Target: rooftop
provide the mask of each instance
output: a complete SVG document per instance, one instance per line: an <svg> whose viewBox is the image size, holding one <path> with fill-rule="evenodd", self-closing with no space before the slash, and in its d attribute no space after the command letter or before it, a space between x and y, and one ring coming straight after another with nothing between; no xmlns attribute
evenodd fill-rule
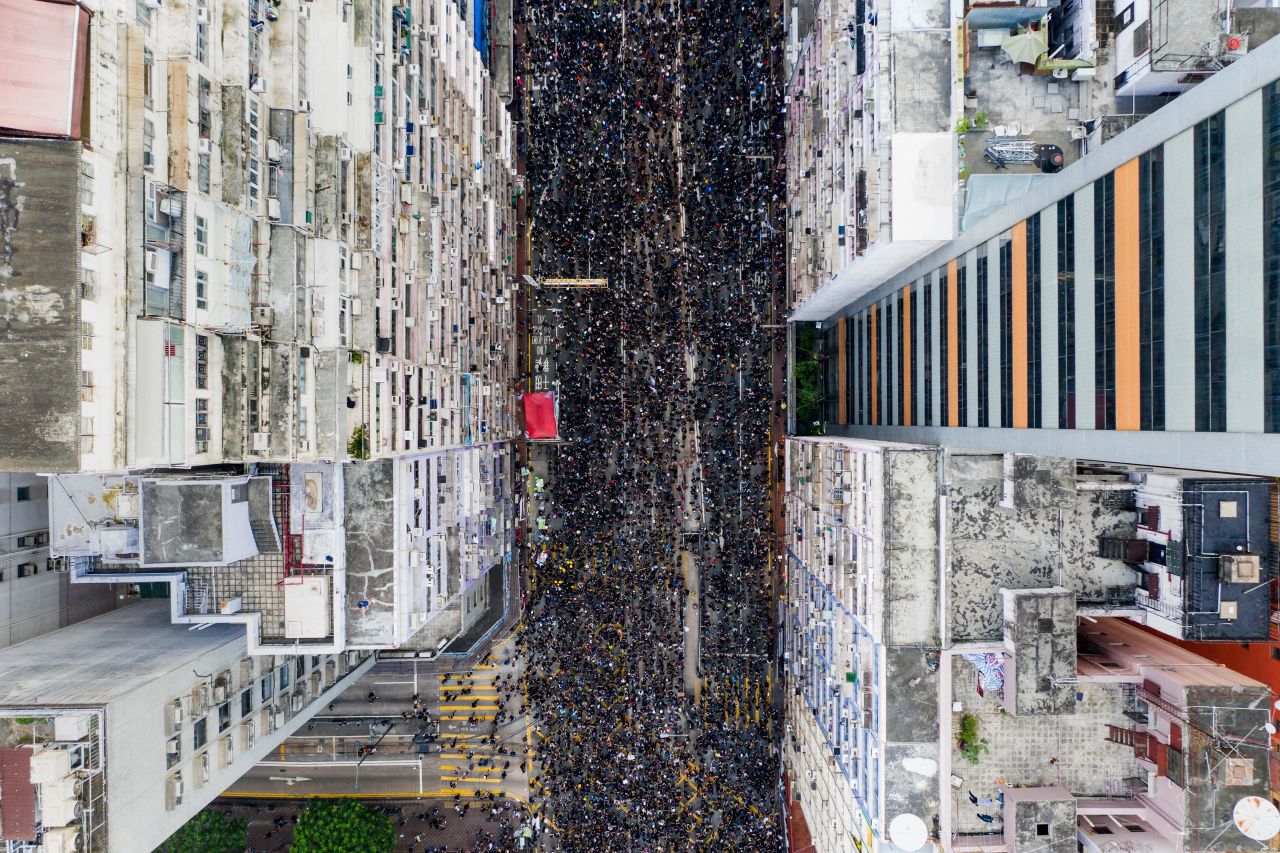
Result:
<svg viewBox="0 0 1280 853"><path fill-rule="evenodd" d="M244 630L239 625L214 625L199 631L171 624L168 600L141 602L0 650L0 706L103 705L172 671L184 669L191 660L225 645L244 645ZM59 677L51 680L48 673L57 672Z"/></svg>
<svg viewBox="0 0 1280 853"><path fill-rule="evenodd" d="M0 471L55 472L78 470L80 462L80 380L81 326L78 267L82 237L79 210L80 143L65 141L0 138L0 216L6 223L0 243L0 387L4 388L4 405L0 407ZM19 42L3 38L4 25L0 23L0 44L11 46ZM0 22L4 22L9 11L0 4ZM7 81L0 98L14 91Z"/></svg>

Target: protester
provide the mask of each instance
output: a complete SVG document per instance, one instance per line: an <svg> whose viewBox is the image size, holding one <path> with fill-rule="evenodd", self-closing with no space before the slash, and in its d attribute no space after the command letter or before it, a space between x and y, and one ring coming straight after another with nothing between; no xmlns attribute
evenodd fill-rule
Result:
<svg viewBox="0 0 1280 853"><path fill-rule="evenodd" d="M773 72L784 40L766 2L716 3L555 0L527 8L529 134L521 142L530 185L534 267L539 277L608 278L607 289L542 292L535 298L559 300L565 329L550 341L560 392L562 442L552 452L545 523L532 532L541 556L519 644L528 662L529 704L538 726L531 806L552 821L560 850L780 850L783 842L778 817L779 757L768 667L772 648L766 473L771 396L770 301L782 268L781 245L770 220L785 212L775 155L783 129ZM692 675L703 684L700 698L686 690L686 643L701 643ZM697 565L697 584L681 570L684 549Z"/></svg>

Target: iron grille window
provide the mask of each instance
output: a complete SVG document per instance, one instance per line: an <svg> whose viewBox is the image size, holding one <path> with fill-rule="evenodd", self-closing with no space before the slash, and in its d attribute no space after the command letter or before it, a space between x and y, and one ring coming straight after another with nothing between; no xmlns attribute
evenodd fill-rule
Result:
<svg viewBox="0 0 1280 853"><path fill-rule="evenodd" d="M1027 350L1028 414L1027 427L1032 428L1041 428L1043 387L1042 376L1042 355L1043 351L1041 257L1041 217L1037 212L1026 221L1027 283Z"/></svg>

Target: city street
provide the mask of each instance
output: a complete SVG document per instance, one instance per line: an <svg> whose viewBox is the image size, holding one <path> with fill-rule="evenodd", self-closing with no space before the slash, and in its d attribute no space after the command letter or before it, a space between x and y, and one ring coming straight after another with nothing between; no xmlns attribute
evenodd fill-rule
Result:
<svg viewBox="0 0 1280 853"><path fill-rule="evenodd" d="M559 391L560 441L529 448L529 608L521 633L539 747L530 804L558 824L557 841L567 850L777 850L781 845L775 684L769 457L779 404L777 315L782 257L776 218L782 213L774 154L779 134L773 73L779 44L767 2L729 9L629 0L608 6L577 4L528 8L529 125L526 129L534 283L524 295L529 310L527 388Z"/></svg>
<svg viewBox="0 0 1280 853"><path fill-rule="evenodd" d="M526 803L529 793L528 761L531 733L524 714L523 663L512 653L513 639L496 642L488 662L455 671L446 665L412 659L387 661L379 664L292 737L267 761L255 766L226 793L233 797L301 797L323 795L435 798L473 797L493 792ZM427 713L425 719L414 715L415 695Z"/></svg>

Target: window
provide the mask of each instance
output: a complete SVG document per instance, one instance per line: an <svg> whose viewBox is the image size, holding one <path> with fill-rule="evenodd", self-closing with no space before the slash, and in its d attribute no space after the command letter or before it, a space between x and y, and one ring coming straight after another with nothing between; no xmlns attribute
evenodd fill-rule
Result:
<svg viewBox="0 0 1280 853"><path fill-rule="evenodd" d="M1043 393L1042 370L1042 303L1040 214L1036 213L1026 221L1027 317L1027 352L1028 412L1027 427L1032 428L1042 428L1041 414Z"/></svg>
<svg viewBox="0 0 1280 853"><path fill-rule="evenodd" d="M152 9L147 5L146 0L136 0L135 11L136 20L138 25L146 30L150 30L152 19Z"/></svg>
<svg viewBox="0 0 1280 853"><path fill-rule="evenodd" d="M195 222L195 234L196 254L203 256L207 256L208 252L208 227L207 218L198 214L194 216Z"/></svg>
<svg viewBox="0 0 1280 853"><path fill-rule="evenodd" d="M904 413L907 367L904 357L905 328L904 311L904 293L898 292L895 304L895 319L894 352L896 369L895 382L895 390L894 423L898 425L905 425Z"/></svg>
<svg viewBox="0 0 1280 853"><path fill-rule="evenodd" d="M956 271L957 288L956 293L956 308L958 324L957 343L957 364L958 380L957 384L958 406L958 426L965 427L969 425L968 408L968 353L967 349L968 337L967 278L967 267L962 257Z"/></svg>
<svg viewBox="0 0 1280 853"><path fill-rule="evenodd" d="M1131 3L1126 7L1115 17L1114 24L1114 32L1119 33L1133 24L1135 17L1135 11L1134 4Z"/></svg>
<svg viewBox="0 0 1280 853"><path fill-rule="evenodd" d="M193 724L193 748L198 750L204 746L207 742L207 717L202 717Z"/></svg>
<svg viewBox="0 0 1280 853"><path fill-rule="evenodd" d="M16 488L16 502L29 502L31 498L30 486L20 486Z"/></svg>
<svg viewBox="0 0 1280 853"><path fill-rule="evenodd" d="M197 62L208 65L209 43L209 24L208 19L210 15L207 0L197 0L196 55Z"/></svg>
<svg viewBox="0 0 1280 853"><path fill-rule="evenodd" d="M224 702L218 709L218 732L224 732L231 726L231 709L230 702Z"/></svg>
<svg viewBox="0 0 1280 853"><path fill-rule="evenodd" d="M1057 202L1058 308L1059 332L1057 356L1059 364L1058 379L1059 429L1075 429L1075 315L1074 262L1075 256L1074 233L1074 196L1069 195Z"/></svg>
<svg viewBox="0 0 1280 853"><path fill-rule="evenodd" d="M196 363L195 367L196 373L196 387L203 390L208 388L209 337L205 335L196 335L195 347Z"/></svg>
<svg viewBox="0 0 1280 853"><path fill-rule="evenodd" d="M952 426L949 420L950 405L949 364L949 336L950 332L949 311L950 265L939 268L937 274L939 297L939 376L940 404L939 423L944 426Z"/></svg>
<svg viewBox="0 0 1280 853"><path fill-rule="evenodd" d="M250 153L247 158L248 195L251 201L255 202L259 202L261 193L260 189L261 175L261 167L259 158L254 154Z"/></svg>
<svg viewBox="0 0 1280 853"><path fill-rule="evenodd" d="M300 655L295 658L294 676L296 681L303 678L305 671L305 657Z"/></svg>
<svg viewBox="0 0 1280 853"><path fill-rule="evenodd" d="M984 242L977 248L977 312L976 325L977 347L977 365L978 427L989 427L989 384L988 373L990 360L988 290L988 267L987 246Z"/></svg>
<svg viewBox="0 0 1280 853"><path fill-rule="evenodd" d="M1146 430L1164 430L1164 325L1163 274L1164 270L1163 191L1163 148L1159 146L1139 156L1139 240L1141 429Z"/></svg>
<svg viewBox="0 0 1280 853"><path fill-rule="evenodd" d="M1000 425L1004 428L1013 428L1013 314L1012 305L1013 289L1012 282L1013 246L1011 234L1006 232L999 239L999 301L1000 323L999 335L1000 369L999 377L1001 406Z"/></svg>
<svg viewBox="0 0 1280 853"><path fill-rule="evenodd" d="M1101 430L1115 430L1115 248L1114 173L1110 173L1094 182L1094 205L1095 307L1094 342L1095 364L1095 428Z"/></svg>
<svg viewBox="0 0 1280 853"><path fill-rule="evenodd" d="M144 118L143 123L143 165L145 169L149 171L153 169L154 165L154 156L153 152L155 132L154 123L149 119Z"/></svg>
<svg viewBox="0 0 1280 853"><path fill-rule="evenodd" d="M1280 432L1280 80L1267 86L1264 92L1264 169L1263 186L1264 204L1263 227L1264 251L1264 403L1265 429L1269 432Z"/></svg>
<svg viewBox="0 0 1280 853"><path fill-rule="evenodd" d="M925 276L923 298L923 324L924 334L923 349L920 355L923 367L923 419L916 420L923 425L933 425L932 391L933 387L933 361L932 357L933 329L932 295L934 286L932 274Z"/></svg>
<svg viewBox="0 0 1280 853"><path fill-rule="evenodd" d="M240 699L240 713L241 717L246 717L251 713L253 705L253 700L252 689L249 688L242 691Z"/></svg>
<svg viewBox="0 0 1280 853"><path fill-rule="evenodd" d="M273 691L272 688L272 679L270 674L266 674L260 680L260 701L265 703L271 699Z"/></svg>
<svg viewBox="0 0 1280 853"><path fill-rule="evenodd" d="M1037 836L1046 837L1050 836L1050 825L1047 823L1037 823L1036 828L1036 832Z"/></svg>
<svg viewBox="0 0 1280 853"><path fill-rule="evenodd" d="M1195 342L1194 346L1196 431L1226 431L1226 394L1225 167L1225 119L1222 111L1196 125L1194 132L1194 312Z"/></svg>
<svg viewBox="0 0 1280 853"><path fill-rule="evenodd" d="M195 271L195 283L196 305L197 309L202 310L208 310L208 271L200 270Z"/></svg>
<svg viewBox="0 0 1280 853"><path fill-rule="evenodd" d="M290 672L289 667L286 665L279 668L278 673L278 689L284 691L288 686L290 682Z"/></svg>
<svg viewBox="0 0 1280 853"><path fill-rule="evenodd" d="M92 323L87 321L81 321L82 330L81 343L82 349L89 350L93 348L93 343L94 329Z"/></svg>
<svg viewBox="0 0 1280 853"><path fill-rule="evenodd" d="M154 67L154 53L148 48L144 48L143 91L144 89L144 107L150 109L153 105Z"/></svg>

